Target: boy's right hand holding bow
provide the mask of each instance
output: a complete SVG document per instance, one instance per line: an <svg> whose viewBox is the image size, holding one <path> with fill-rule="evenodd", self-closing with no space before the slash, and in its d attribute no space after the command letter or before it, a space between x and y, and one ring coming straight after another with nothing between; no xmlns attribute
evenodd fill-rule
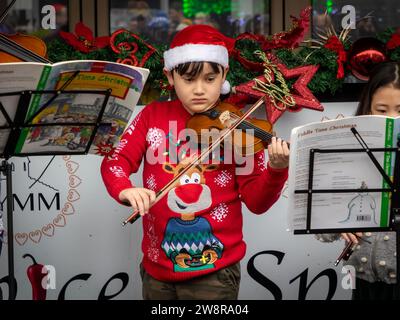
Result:
<svg viewBox="0 0 400 320"><path fill-rule="evenodd" d="M354 234L352 233L341 233L341 237L348 243L348 242L352 242L356 244L360 243L359 242L359 239L357 237L361 238L363 235L363 233L362 232L358 232Z"/></svg>
<svg viewBox="0 0 400 320"><path fill-rule="evenodd" d="M119 197L120 201L125 203L130 204L135 211L139 211L140 215L142 216L148 213L151 206L155 201L156 197L156 193L154 191L144 188L135 187L131 188L125 189L120 192Z"/></svg>

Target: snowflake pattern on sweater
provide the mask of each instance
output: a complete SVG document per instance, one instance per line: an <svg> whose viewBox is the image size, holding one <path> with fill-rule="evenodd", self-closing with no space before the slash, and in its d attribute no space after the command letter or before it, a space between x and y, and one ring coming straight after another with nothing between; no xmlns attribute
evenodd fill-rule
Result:
<svg viewBox="0 0 400 320"><path fill-rule="evenodd" d="M150 210L142 219L143 233L142 247L143 255L143 267L151 276L160 281L169 282L184 281L207 274L238 262L245 256L246 246L243 236L242 202L255 214L265 213L278 199L284 183L287 178L287 170L276 170L265 166L263 150L248 159L250 170L244 175L239 173L245 164L241 163L229 162L229 156L223 158L223 164L202 163L183 174L169 190ZM102 177L108 192L118 203L120 192L135 185L130 176L138 171L143 163L143 187L159 191L183 170L184 155L200 152L196 149L185 152L187 148L197 148L191 141L185 140L188 120L191 116L178 100L165 102L155 102L145 107L121 138L122 143L113 157L104 158L101 168ZM172 146L174 151L170 152Z"/></svg>
<svg viewBox="0 0 400 320"><path fill-rule="evenodd" d="M153 150L155 150L162 144L164 136L163 131L157 128L150 128L147 134L146 139L149 144L150 144L150 148Z"/></svg>
<svg viewBox="0 0 400 320"><path fill-rule="evenodd" d="M211 217L215 220L219 222L222 222L228 215L229 210L228 206L224 203L222 203L213 209L211 213Z"/></svg>
<svg viewBox="0 0 400 320"><path fill-rule="evenodd" d="M214 181L219 187L223 188L227 186L232 180L232 174L225 170L224 169L214 180Z"/></svg>
<svg viewBox="0 0 400 320"><path fill-rule="evenodd" d="M157 184L156 179L154 175L155 174L151 174L146 180L146 188L151 189L149 190L156 191L157 189Z"/></svg>
<svg viewBox="0 0 400 320"><path fill-rule="evenodd" d="M267 168L265 162L265 156L264 152L261 152L258 157L257 160L257 164L259 168L262 172L266 170Z"/></svg>

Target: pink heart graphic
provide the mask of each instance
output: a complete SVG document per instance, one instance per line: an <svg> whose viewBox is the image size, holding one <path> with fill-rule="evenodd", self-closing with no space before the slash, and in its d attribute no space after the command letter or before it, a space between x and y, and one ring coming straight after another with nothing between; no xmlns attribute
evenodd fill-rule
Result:
<svg viewBox="0 0 400 320"><path fill-rule="evenodd" d="M69 200L67 201L74 202L80 199L80 195L76 190L72 189L70 190L69 190L67 198Z"/></svg>
<svg viewBox="0 0 400 320"><path fill-rule="evenodd" d="M53 220L53 224L58 227L64 227L66 224L66 220L64 215L60 214L54 219Z"/></svg>
<svg viewBox="0 0 400 320"><path fill-rule="evenodd" d="M38 243L40 242L42 236L42 232L39 230L35 230L37 231L33 231L29 233L29 237L33 242Z"/></svg>
<svg viewBox="0 0 400 320"><path fill-rule="evenodd" d="M45 235L49 237L53 237L55 230L55 228L53 224L49 224L45 226L42 229L42 233Z"/></svg>
<svg viewBox="0 0 400 320"><path fill-rule="evenodd" d="M66 215L71 215L75 213L75 210L72 204L68 202L64 205L64 208L62 209L62 213Z"/></svg>
<svg viewBox="0 0 400 320"><path fill-rule="evenodd" d="M74 175L70 175L72 176L69 176L69 183L70 181L69 185L71 188L75 188L81 184L82 180L78 177Z"/></svg>
<svg viewBox="0 0 400 320"><path fill-rule="evenodd" d="M24 233L20 234L22 233L18 233L15 235L15 239L17 243L21 246L25 244L27 242L28 238L28 234Z"/></svg>
<svg viewBox="0 0 400 320"><path fill-rule="evenodd" d="M79 164L75 162L71 161L68 161L66 164L67 170L69 174L74 174L79 168Z"/></svg>

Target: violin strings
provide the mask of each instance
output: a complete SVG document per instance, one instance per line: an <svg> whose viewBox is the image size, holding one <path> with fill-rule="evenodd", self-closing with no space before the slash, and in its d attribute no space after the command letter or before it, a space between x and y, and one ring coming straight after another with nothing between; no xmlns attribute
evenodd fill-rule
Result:
<svg viewBox="0 0 400 320"><path fill-rule="evenodd" d="M27 49L15 42L9 39L5 36L0 34L0 43L3 42L5 46L10 48L10 49L15 51L16 48L17 54L20 53L20 54L25 55L32 59L33 61L37 61L39 60L40 62L49 63L49 61L41 56ZM25 57L21 58L22 57L17 57L19 58L27 60Z"/></svg>
<svg viewBox="0 0 400 320"><path fill-rule="evenodd" d="M263 140L266 141L268 141L272 139L273 135L266 131L258 127L247 121L243 121L239 126L239 127L243 125L246 129L254 129L256 137L258 137ZM235 114L230 112L230 115L232 118L239 119L239 118L240 117ZM222 112L216 111L219 116L221 113ZM203 113L208 114L209 114L209 111Z"/></svg>
<svg viewBox="0 0 400 320"><path fill-rule="evenodd" d="M264 141L269 141L272 139L273 135L266 131L252 124L252 123L245 120L238 126L240 127L242 126L246 128L244 129L254 129L256 137L261 139ZM233 113L229 112L230 116L235 119L239 119L240 117ZM208 115L210 114L210 110L204 112L204 114ZM219 115L222 115L220 114L222 113L217 110L214 111Z"/></svg>
<svg viewBox="0 0 400 320"><path fill-rule="evenodd" d="M6 46L11 47L13 50L15 46L17 48L22 52L27 55L29 56L32 54L30 54L31 52L26 51L26 49L20 46L16 43L11 41L11 40L6 37L2 35L0 35L0 38Z"/></svg>
<svg viewBox="0 0 400 320"><path fill-rule="evenodd" d="M243 121L242 123L248 128L252 129L261 136L263 140L268 140L272 139L273 135L262 129L258 127L247 121ZM232 113L231 114L232 118L236 118L237 119L239 118L236 114Z"/></svg>

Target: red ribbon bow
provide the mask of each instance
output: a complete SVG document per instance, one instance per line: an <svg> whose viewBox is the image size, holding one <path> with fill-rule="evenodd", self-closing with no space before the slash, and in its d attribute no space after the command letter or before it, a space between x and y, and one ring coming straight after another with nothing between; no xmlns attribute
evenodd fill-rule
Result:
<svg viewBox="0 0 400 320"><path fill-rule="evenodd" d="M341 41L336 36L333 36L329 37L324 47L328 49L337 53L337 65L338 63L337 79L342 79L344 76L344 68L343 63L347 61L347 54Z"/></svg>

